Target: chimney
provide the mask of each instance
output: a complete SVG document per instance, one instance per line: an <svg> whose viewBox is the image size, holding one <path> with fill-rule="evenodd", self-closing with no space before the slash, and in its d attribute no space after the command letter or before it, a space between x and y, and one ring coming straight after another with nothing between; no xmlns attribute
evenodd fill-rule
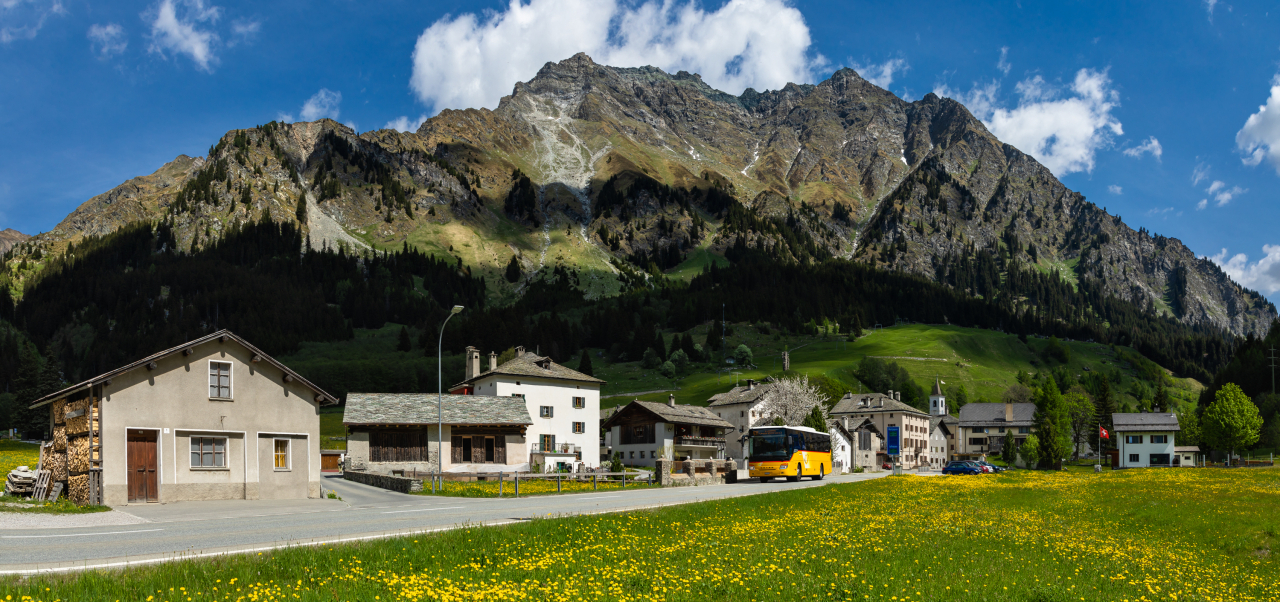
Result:
<svg viewBox="0 0 1280 602"><path fill-rule="evenodd" d="M1010 402L1005 402L1005 422L1013 422L1013 404Z"/></svg>
<svg viewBox="0 0 1280 602"><path fill-rule="evenodd" d="M669 407L674 408L676 404L675 405L675 400L674 395L672 392L670 395L669 393L668 405Z"/></svg>
<svg viewBox="0 0 1280 602"><path fill-rule="evenodd" d="M748 390L752 390L754 389L756 385L756 381L753 379L748 379L747 382L747 386Z"/></svg>
<svg viewBox="0 0 1280 602"><path fill-rule="evenodd" d="M893 397L894 401L901 401L901 397L900 396L901 394L899 390L898 392L894 392Z"/></svg>
<svg viewBox="0 0 1280 602"><path fill-rule="evenodd" d="M525 348L522 346L516 346L514 352L515 350L515 358L519 358L523 356L525 352Z"/></svg>
<svg viewBox="0 0 1280 602"><path fill-rule="evenodd" d="M480 367L479 350L472 346L468 346L465 351L466 353L466 363L465 376L468 380L476 376L480 373L479 367Z"/></svg>
<svg viewBox="0 0 1280 602"><path fill-rule="evenodd" d="M489 367L490 371L496 370L497 366L497 356L496 352L491 352L489 355Z"/></svg>

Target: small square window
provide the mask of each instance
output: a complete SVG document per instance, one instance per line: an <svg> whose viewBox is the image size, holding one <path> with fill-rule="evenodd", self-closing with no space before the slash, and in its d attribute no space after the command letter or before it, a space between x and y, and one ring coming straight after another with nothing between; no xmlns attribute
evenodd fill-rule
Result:
<svg viewBox="0 0 1280 602"><path fill-rule="evenodd" d="M274 439L274 468L277 470L290 470L289 455L289 439Z"/></svg>
<svg viewBox="0 0 1280 602"><path fill-rule="evenodd" d="M585 433L585 422L573 422L573 432L576 434L580 434Z"/></svg>
<svg viewBox="0 0 1280 602"><path fill-rule="evenodd" d="M1139 458L1139 454L1129 454L1129 461L1132 462L1136 463L1140 461Z"/></svg>
<svg viewBox="0 0 1280 602"><path fill-rule="evenodd" d="M232 399L231 362L213 361L209 361L209 398Z"/></svg>
<svg viewBox="0 0 1280 602"><path fill-rule="evenodd" d="M631 452L630 453L630 458L633 459L635 458L635 452L633 451Z"/></svg>
<svg viewBox="0 0 1280 602"><path fill-rule="evenodd" d="M573 397L573 408L578 409L585 408L586 404L585 401L585 397Z"/></svg>
<svg viewBox="0 0 1280 602"><path fill-rule="evenodd" d="M190 442L190 468L226 468L226 437L191 437Z"/></svg>
<svg viewBox="0 0 1280 602"><path fill-rule="evenodd" d="M542 418L549 418L553 417L554 411L553 406L540 406L539 415Z"/></svg>

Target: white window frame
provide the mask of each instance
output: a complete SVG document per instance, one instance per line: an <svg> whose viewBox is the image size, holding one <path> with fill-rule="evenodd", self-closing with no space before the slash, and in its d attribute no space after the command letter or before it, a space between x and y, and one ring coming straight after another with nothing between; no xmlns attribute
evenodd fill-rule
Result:
<svg viewBox="0 0 1280 602"><path fill-rule="evenodd" d="M226 360L219 360L209 359L208 364L207 377L213 376L213 363L226 364L228 367L228 387L229 395L225 397L210 395L208 398L212 400L223 400L230 401L234 399L234 363ZM207 386L211 387L216 386L207 382Z"/></svg>
<svg viewBox="0 0 1280 602"><path fill-rule="evenodd" d="M229 454L228 445L229 437L223 436L192 435L188 437L188 451L189 469L194 471L229 470ZM216 441L221 439L222 445L222 465L203 466L203 445L200 446L201 452L191 452L190 449L192 442L207 439L213 441L214 449L216 449ZM201 454L201 465L192 465L191 460L190 453L197 453ZM217 454L212 451L208 453Z"/></svg>
<svg viewBox="0 0 1280 602"><path fill-rule="evenodd" d="M277 472L286 472L292 470L291 456L292 440L288 438L276 437L272 439L273 445L272 450L273 466L273 470ZM276 451L275 449L276 443L281 441L285 442L285 467L282 468L275 465L275 459Z"/></svg>

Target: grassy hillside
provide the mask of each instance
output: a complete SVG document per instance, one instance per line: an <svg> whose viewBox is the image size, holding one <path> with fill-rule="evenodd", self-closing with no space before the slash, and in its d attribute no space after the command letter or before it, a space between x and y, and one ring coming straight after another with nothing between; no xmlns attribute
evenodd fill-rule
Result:
<svg viewBox="0 0 1280 602"><path fill-rule="evenodd" d="M666 400L667 392L632 395L628 393L674 389L678 403L704 404L711 395L729 390L737 380L782 376L780 356L784 348L791 349L791 371L827 379L857 393L861 384L854 374L858 362L869 356L885 358L902 366L921 387L928 389L936 376L949 386L964 385L971 401L997 401L1005 389L1016 382L1016 372L1054 369L1059 363L1043 359L1040 354L1049 341L1031 338L1024 344L1014 335L988 330L939 325L908 325L877 329L850 343L839 337L763 335L754 326L734 325L734 334L725 341L729 351L744 343L753 349L757 369L716 370L717 364L695 365L692 372L675 380L663 378L656 370L644 370L638 362L610 364L598 360L595 375L608 381L603 394L602 406L621 405L633 399ZM1122 354L1137 354L1126 348L1074 341L1062 343L1070 349L1070 360L1066 365L1071 374L1082 374L1087 370L1119 370L1121 383L1113 386L1121 404L1137 402L1129 392L1142 372L1139 367L1117 357ZM1203 385L1191 379L1174 379L1170 397L1191 403ZM705 325L695 331L695 341L705 341Z"/></svg>

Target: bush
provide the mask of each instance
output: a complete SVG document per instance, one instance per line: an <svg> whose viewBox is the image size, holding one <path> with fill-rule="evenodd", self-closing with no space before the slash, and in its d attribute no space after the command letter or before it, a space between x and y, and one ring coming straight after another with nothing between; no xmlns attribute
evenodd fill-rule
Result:
<svg viewBox="0 0 1280 602"><path fill-rule="evenodd" d="M662 361L660 355L652 348L648 348L644 353L642 360L642 368L651 369L659 367Z"/></svg>
<svg viewBox="0 0 1280 602"><path fill-rule="evenodd" d="M733 356L736 364L742 366L748 366L753 365L753 355L751 349L744 344L740 344L734 351Z"/></svg>
<svg viewBox="0 0 1280 602"><path fill-rule="evenodd" d="M676 374L676 369L674 364L670 361L667 361L662 363L659 369L660 373L667 378L673 378Z"/></svg>
<svg viewBox="0 0 1280 602"><path fill-rule="evenodd" d="M672 353L669 363L673 363L677 371L684 371L689 365L689 356L681 349Z"/></svg>

